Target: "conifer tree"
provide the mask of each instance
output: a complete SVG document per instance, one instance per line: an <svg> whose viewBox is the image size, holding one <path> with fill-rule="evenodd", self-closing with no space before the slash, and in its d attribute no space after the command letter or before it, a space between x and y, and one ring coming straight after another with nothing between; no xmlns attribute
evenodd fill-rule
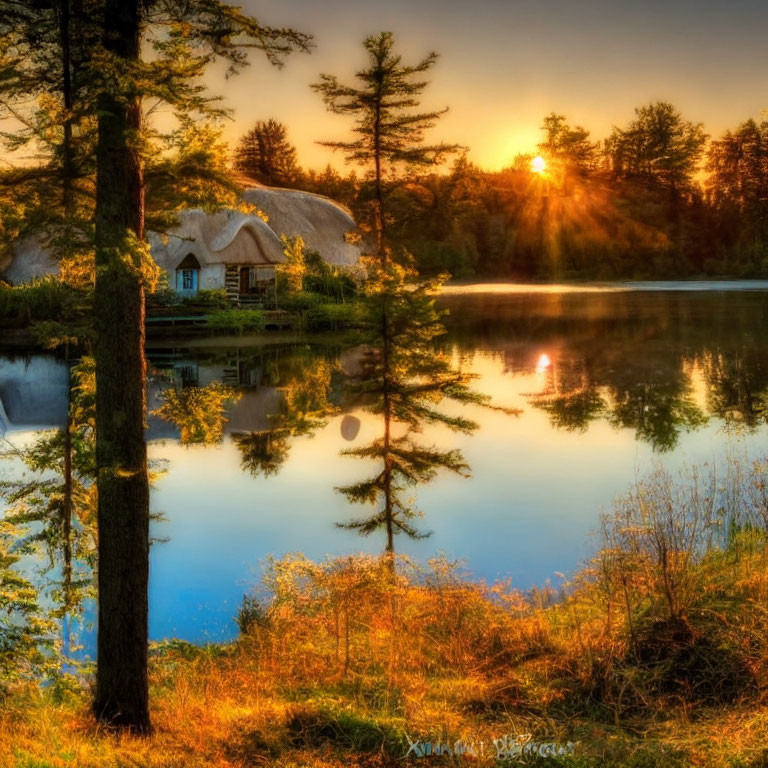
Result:
<svg viewBox="0 0 768 768"><path fill-rule="evenodd" d="M403 65L401 56L395 52L395 41L391 32L384 32L364 39L363 46L368 56L367 66L356 74L357 86L344 85L336 76L322 74L312 88L321 95L329 110L335 114L351 116L354 120L353 127L354 139L346 141L321 141L321 145L341 151L347 161L365 166L371 171L374 203L372 223L376 237L377 253L382 258L387 258L386 243L386 190L399 168L426 168L436 165L447 155L458 150L458 145L424 143L425 134L448 109L419 112L419 98L429 83L423 77L437 62L438 54L431 52L415 65Z"/></svg>
<svg viewBox="0 0 768 768"><path fill-rule="evenodd" d="M82 244L91 255L96 252L95 318L96 322L97 444L99 519L99 621L97 685L94 712L112 725L143 731L149 730L146 663L147 645L148 495L144 424L145 412L143 338L144 287L154 271L145 243L145 161L154 141L162 139L143 118L143 105L168 104L183 126L185 120L224 114L199 80L209 62L220 57L234 73L247 65L249 48L261 51L276 65L292 50L308 50L310 38L292 30L268 28L235 6L216 0L181 3L170 0L53 0L32 4L4 0L0 6L0 91L13 128L3 136L8 147L41 152L45 161L34 167L24 163L5 175L2 199L4 235L43 234L57 257L68 252L57 240L70 240L74 180L85 179Z"/></svg>
<svg viewBox="0 0 768 768"><path fill-rule="evenodd" d="M97 396L97 462L99 473L99 617L97 681L94 712L109 724L142 732L149 731L147 660L147 617L149 497L144 421L146 416L146 365L144 357L144 289L148 260L144 234L144 202L141 98L155 97L183 115L212 114L215 108L199 80L207 65L215 56L224 59L233 73L247 64L247 48L261 49L274 64L293 49L307 49L310 40L297 32L266 27L234 6L215 0L179 3L168 0L104 0L103 46L94 58L101 76L97 158L95 315L97 322L96 366ZM157 56L151 62L142 58L142 43L147 34Z"/></svg>
<svg viewBox="0 0 768 768"><path fill-rule="evenodd" d="M420 442L419 437L426 425L441 425L458 432L470 433L478 427L476 423L464 417L450 415L440 408L441 401L448 399L464 404L487 404L487 398L471 390L470 383L474 376L454 366L450 351L438 348L437 341L445 332L434 300L442 283L441 278L409 284L408 279L416 277L414 272L390 260L383 266L377 258L368 264L369 276L366 286L367 340L371 350L360 377L352 384L353 391L367 402L367 410L381 417L382 434L368 445L344 451L344 455L375 461L379 465L372 476L338 489L350 502L375 506L372 514L340 525L367 535L383 528L386 535L386 552L390 557L395 551L395 536L402 533L415 539L425 536L412 521L421 514L408 497L410 490L435 478L439 469L469 477L469 467L458 450L445 450Z"/></svg>
<svg viewBox="0 0 768 768"><path fill-rule="evenodd" d="M365 289L367 341L371 351L361 376L351 387L368 403L367 408L381 418L382 434L366 446L345 451L345 455L376 461L377 469L371 477L338 489L350 502L374 505L373 514L341 525L367 535L382 528L386 535L386 552L392 569L396 535L403 533L414 538L424 535L412 521L420 514L406 495L411 488L432 480L440 469L467 476L469 468L458 451L441 449L421 443L418 438L426 424L441 424L454 431L471 432L478 426L470 420L448 415L438 407L443 399L480 404L488 400L470 389L471 375L455 367L448 351L437 349L437 339L445 333L434 301L446 276L420 282L407 253L388 236L388 192L398 183L401 170L425 170L440 163L444 157L460 148L456 145L424 143L425 134L447 110L419 112L419 98L429 83L422 77L438 60L433 52L414 65L405 65L394 49L394 36L386 31L363 42L369 66L357 73L358 87L343 85L335 76L325 75L312 87L320 93L331 112L354 118L352 141L323 141L323 145L343 152L347 161L367 166L372 183L374 205L371 221L376 237L374 254L365 264L368 274Z"/></svg>
<svg viewBox="0 0 768 768"><path fill-rule="evenodd" d="M252 179L269 186L287 187L295 184L300 174L296 156L296 149L288 140L286 126L271 118L266 121L259 121L242 137L235 154L235 165L238 170Z"/></svg>
<svg viewBox="0 0 768 768"><path fill-rule="evenodd" d="M98 36L98 0L44 0L35 4L3 0L0 4L0 117L7 128L0 133L0 139L10 156L21 155L26 158L18 164L7 163L0 174L0 231L3 249L11 248L17 237L32 234L62 262L63 271L92 249L92 228L95 125L94 112L94 89L88 74L88 53Z"/></svg>

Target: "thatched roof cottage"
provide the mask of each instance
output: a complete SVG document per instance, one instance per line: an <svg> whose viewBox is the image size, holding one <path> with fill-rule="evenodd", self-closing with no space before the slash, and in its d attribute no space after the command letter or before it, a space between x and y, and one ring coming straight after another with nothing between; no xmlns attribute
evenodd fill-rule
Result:
<svg viewBox="0 0 768 768"><path fill-rule="evenodd" d="M244 192L244 199L266 214L268 221L257 215L230 210L207 213L198 209L181 211L178 226L165 234L147 233L153 259L166 273L169 286L181 295L193 296L200 290L225 289L230 299L239 303L267 294L274 283L276 265L286 262L280 235L301 236L308 248L315 250L331 265L350 268L356 265L360 256L360 249L350 236L357 226L345 209L328 198L295 190L255 187ZM34 236L16 243L10 259L4 264L0 262L0 274L12 284L22 284L58 271L57 263Z"/></svg>

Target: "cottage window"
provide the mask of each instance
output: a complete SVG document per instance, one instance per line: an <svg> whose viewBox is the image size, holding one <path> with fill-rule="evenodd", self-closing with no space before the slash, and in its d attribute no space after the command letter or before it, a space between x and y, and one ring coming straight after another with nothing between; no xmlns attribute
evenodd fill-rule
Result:
<svg viewBox="0 0 768 768"><path fill-rule="evenodd" d="M176 272L176 289L181 292L192 294L196 293L198 289L200 266L199 262L193 254L188 254L182 262L178 266Z"/></svg>

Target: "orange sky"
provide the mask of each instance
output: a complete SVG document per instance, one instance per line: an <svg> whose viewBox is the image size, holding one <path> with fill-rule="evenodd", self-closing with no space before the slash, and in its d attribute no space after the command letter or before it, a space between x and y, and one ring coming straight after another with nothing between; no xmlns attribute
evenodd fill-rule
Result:
<svg viewBox="0 0 768 768"><path fill-rule="evenodd" d="M254 120L273 117L286 123L304 166L319 167L339 160L315 141L344 136L347 120L327 114L321 100L308 87L322 71L348 79L364 61L360 43L365 36L383 30L393 31L408 62L433 49L441 55L424 98L425 107L451 107L433 138L470 145L472 160L490 169L508 165L516 153L531 151L536 145L543 116L554 110L591 130L594 138L603 138L614 124L623 125L633 117L633 108L658 98L672 101L688 119L703 122L708 133L716 135L768 107L768 48L764 38L768 25L768 3L758 0L476 0L472 3L455 0L281 0L241 0L244 8L276 27L290 25L315 36L316 50L310 55L293 55L281 72L258 60L240 76L225 81L221 68L210 72L211 89L223 94L235 112L235 122L226 125L225 134L232 143Z"/></svg>
<svg viewBox="0 0 768 768"><path fill-rule="evenodd" d="M311 55L291 55L283 71L271 67L254 52L252 66L234 78L226 79L224 66L214 65L206 77L212 93L223 95L235 118L224 126L225 137L233 146L254 121L273 117L285 123L304 167L322 168L329 162L341 166L341 158L316 144L318 140L345 138L349 121L327 113L320 97L308 88L325 71L348 81L365 62L361 42L366 35L392 30L407 63L415 61L432 49L441 54L424 97L425 109L450 107L431 138L470 146L470 159L490 170L509 165L516 154L535 150L543 117L554 110L590 130L594 139L604 138L614 125L624 125L632 119L634 108L657 99L671 100L687 119L702 123L713 137L751 117L759 119L768 105L768 2L762 0L434 0L240 0L244 8L272 26L291 26L314 35L316 47Z"/></svg>

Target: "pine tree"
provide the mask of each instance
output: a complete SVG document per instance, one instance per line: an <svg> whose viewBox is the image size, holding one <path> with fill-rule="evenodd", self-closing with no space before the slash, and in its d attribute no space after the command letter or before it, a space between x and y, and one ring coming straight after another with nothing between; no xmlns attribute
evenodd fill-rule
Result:
<svg viewBox="0 0 768 768"><path fill-rule="evenodd" d="M355 138L350 141L321 141L321 145L343 152L347 161L363 165L372 170L372 196L375 203L371 223L376 236L377 254L386 259L386 194L396 172L404 166L410 168L424 168L436 165L449 154L458 150L458 145L424 143L425 134L448 109L418 113L419 98L429 83L421 77L437 62L437 53L431 52L415 65L405 65L394 49L395 43L392 33L384 32L364 39L363 46L368 56L368 66L355 75L360 84L356 87L342 84L335 75L322 74L318 83L311 87L322 96L329 110L334 113L353 117Z"/></svg>
<svg viewBox="0 0 768 768"><path fill-rule="evenodd" d="M144 354L144 218L144 196L142 164L136 143L142 129L141 98L131 79L119 76L137 68L140 62L141 34L141 9L138 0L106 0L104 11L103 59L110 64L98 102L97 187L95 219L96 269L94 308L96 328L96 450L98 474L98 610L96 691L93 706L96 716L109 724L143 733L150 730L147 657L149 548L149 486L144 425L146 414L146 364Z"/></svg>
<svg viewBox="0 0 768 768"><path fill-rule="evenodd" d="M97 162L95 311L97 323L96 367L97 399L97 462L99 473L99 619L97 684L93 712L109 724L142 732L149 731L147 660L147 612L149 499L144 421L146 416L146 365L144 357L144 287L148 258L144 235L144 204L141 99L151 96L171 105L180 115L215 113L199 79L212 57L224 58L233 73L247 64L247 48L260 48L274 64L293 49L307 49L309 38L293 31L267 28L234 6L215 0L180 3L169 0L105 0L103 47L94 58L100 78ZM156 55L152 62L142 59L142 42L148 34Z"/></svg>
<svg viewBox="0 0 768 768"><path fill-rule="evenodd" d="M357 73L360 87L343 86L335 76L325 75L312 87L322 95L330 111L353 117L355 140L320 142L344 153L346 160L369 167L374 205L370 222L377 238L375 252L365 265L368 273L365 289L367 342L371 350L363 375L353 385L353 390L365 399L371 412L381 417L382 435L367 446L345 451L345 455L377 461L377 473L359 482L337 489L351 502L374 505L373 514L341 525L366 535L383 528L386 533L386 553L393 569L394 539L399 532L415 538L423 535L412 521L419 513L406 496L408 489L432 480L440 469L467 476L469 468L458 451L444 450L418 442L418 436L425 424L441 424L455 431L472 432L477 425L466 418L450 416L437 407L444 398L464 403L487 403L486 398L470 390L471 375L454 368L450 355L435 344L444 331L434 300L446 276L419 282L417 273L409 266L410 258L388 234L389 194L398 184L400 171L432 168L460 147L443 143L430 145L424 143L424 135L446 111L418 112L419 98L429 83L421 77L438 61L432 52L415 65L405 65L394 49L393 34L384 32L363 42L369 66Z"/></svg>
<svg viewBox="0 0 768 768"><path fill-rule="evenodd" d="M93 229L92 219L95 128L94 109L94 89L88 74L88 53L98 36L97 16L100 3L95 0L53 0L49 2L25 3L4 0L0 5L0 117L8 128L0 133L0 139L11 157L24 153L27 157L16 166L9 164L0 173L0 228L3 248L11 248L17 238L32 234L61 261L63 273L92 249Z"/></svg>
<svg viewBox="0 0 768 768"><path fill-rule="evenodd" d="M42 161L37 167L24 164L5 174L2 199L4 235L43 234L57 257L70 253L74 184L84 183L81 244L91 258L96 252L95 318L96 322L97 448L99 499L99 645L95 713L106 722L140 731L149 729L146 664L147 641L148 486L143 426L145 415L143 333L145 282L154 272L144 239L145 217L144 165L147 157L163 139L142 117L142 104L168 104L182 125L187 118L218 117L224 113L200 82L206 67L214 58L224 59L233 73L247 65L249 49L257 48L275 65L294 49L308 50L309 38L292 30L266 27L237 8L219 0L126 2L115 0L64 0L28 4L5 0L0 7L0 85L4 107L16 123L3 137L10 148L38 151ZM149 60L142 57L145 50L153 51Z"/></svg>
<svg viewBox="0 0 768 768"><path fill-rule="evenodd" d="M295 185L300 175L295 148L287 139L287 126L271 118L266 121L257 121L253 128L242 137L235 154L235 168L250 178L269 186L286 187Z"/></svg>
<svg viewBox="0 0 768 768"><path fill-rule="evenodd" d="M450 352L437 348L437 341L445 332L434 300L442 283L441 278L410 284L407 279L416 277L414 272L390 260L384 265L374 258L368 266L369 278L366 286L367 342L371 350L361 375L352 385L354 392L368 403L366 409L382 418L382 435L366 446L344 451L344 455L375 461L379 464L375 474L361 481L338 489L350 502L374 505L375 510L371 515L340 525L367 535L383 528L386 534L386 553L391 556L395 548L394 539L400 532L417 539L424 535L412 522L420 513L407 496L408 490L435 479L439 469L469 477L469 467L458 450L443 450L420 442L418 437L426 425L442 425L454 431L470 433L478 427L476 423L464 417L449 415L438 406L446 399L465 404L488 404L488 398L473 391L469 385L474 376L454 366Z"/></svg>

